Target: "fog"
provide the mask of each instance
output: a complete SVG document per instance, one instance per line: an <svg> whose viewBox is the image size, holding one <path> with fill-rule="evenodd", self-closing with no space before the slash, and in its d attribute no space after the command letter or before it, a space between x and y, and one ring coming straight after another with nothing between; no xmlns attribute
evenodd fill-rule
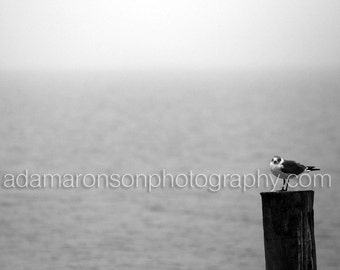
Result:
<svg viewBox="0 0 340 270"><path fill-rule="evenodd" d="M230 1L174 0L170 1L154 0L136 1L132 0L116 1L65 0L61 1L41 0L24 1L14 0L3 0L0 4L0 33L1 37L0 50L0 69L110 69L131 68L136 69L181 68L195 69L252 67L256 68L287 67L339 67L340 39L339 31L340 23L339 14L340 2L331 0L277 1Z"/></svg>

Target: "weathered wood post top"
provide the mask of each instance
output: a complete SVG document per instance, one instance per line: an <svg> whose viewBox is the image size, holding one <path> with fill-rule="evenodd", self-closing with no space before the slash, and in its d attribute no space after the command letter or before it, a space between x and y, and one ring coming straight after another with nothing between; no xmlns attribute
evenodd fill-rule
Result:
<svg viewBox="0 0 340 270"><path fill-rule="evenodd" d="M314 191L310 190L304 191L265 192L261 193L262 201L264 239L266 266L266 270L316 270L316 255L314 231L314 214L313 209Z"/></svg>

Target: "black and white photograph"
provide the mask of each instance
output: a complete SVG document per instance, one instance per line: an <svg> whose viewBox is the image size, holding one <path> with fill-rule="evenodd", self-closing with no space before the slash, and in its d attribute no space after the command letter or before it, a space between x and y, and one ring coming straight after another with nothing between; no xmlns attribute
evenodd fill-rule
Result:
<svg viewBox="0 0 340 270"><path fill-rule="evenodd" d="M332 0L271 1L201 0L26 0L0 0L0 270L183 270L339 270L340 236L340 89L340 2Z"/></svg>

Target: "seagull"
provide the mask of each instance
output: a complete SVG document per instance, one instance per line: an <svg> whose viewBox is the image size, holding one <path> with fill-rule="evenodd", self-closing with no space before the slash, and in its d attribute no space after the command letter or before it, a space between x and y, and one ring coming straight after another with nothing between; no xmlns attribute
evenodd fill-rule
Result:
<svg viewBox="0 0 340 270"><path fill-rule="evenodd" d="M316 171L321 170L312 166L306 166L304 165L291 160L285 160L282 158L278 156L274 156L271 161L270 164L270 169L273 175L279 178L283 179L283 186L281 190L282 191L287 191L289 179L297 176L304 172ZM287 183L286 185L286 181L287 179Z"/></svg>

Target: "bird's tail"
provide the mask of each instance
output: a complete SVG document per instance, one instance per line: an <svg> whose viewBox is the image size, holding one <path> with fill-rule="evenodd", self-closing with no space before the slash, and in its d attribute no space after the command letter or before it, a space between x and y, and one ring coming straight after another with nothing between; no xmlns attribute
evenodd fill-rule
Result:
<svg viewBox="0 0 340 270"><path fill-rule="evenodd" d="M304 170L309 171L317 171L321 169L315 168L315 166L306 166L306 169Z"/></svg>

